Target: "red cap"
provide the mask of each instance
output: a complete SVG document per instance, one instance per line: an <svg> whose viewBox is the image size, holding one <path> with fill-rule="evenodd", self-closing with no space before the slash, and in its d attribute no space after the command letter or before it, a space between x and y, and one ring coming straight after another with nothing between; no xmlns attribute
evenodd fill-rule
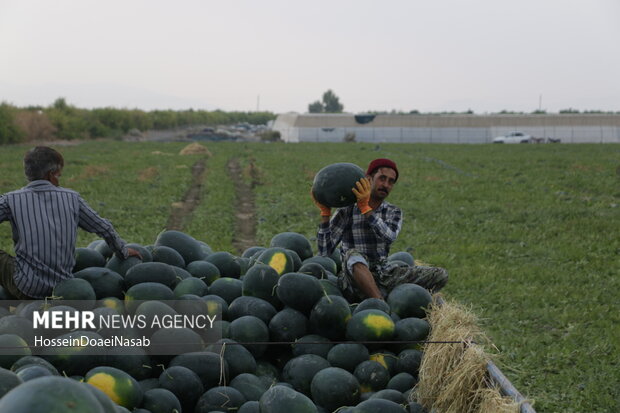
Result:
<svg viewBox="0 0 620 413"><path fill-rule="evenodd" d="M371 175L378 169L382 167L387 167L393 169L396 173L396 180L398 179L399 173L397 168L396 163L389 159L384 158L380 158L372 161L369 165L367 170L366 175Z"/></svg>

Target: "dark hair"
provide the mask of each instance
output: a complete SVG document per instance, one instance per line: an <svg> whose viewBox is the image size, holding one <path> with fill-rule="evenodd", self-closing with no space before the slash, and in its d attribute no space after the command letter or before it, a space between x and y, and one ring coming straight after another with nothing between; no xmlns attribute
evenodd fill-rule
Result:
<svg viewBox="0 0 620 413"><path fill-rule="evenodd" d="M26 152L24 159L24 169L26 177L30 181L45 179L46 175L50 172L60 171L64 165L64 160L61 154L52 148L43 146L38 146Z"/></svg>

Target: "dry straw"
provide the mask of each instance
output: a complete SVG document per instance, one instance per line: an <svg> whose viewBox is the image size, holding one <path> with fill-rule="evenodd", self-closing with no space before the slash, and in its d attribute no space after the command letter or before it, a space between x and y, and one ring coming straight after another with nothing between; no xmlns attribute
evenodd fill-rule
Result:
<svg viewBox="0 0 620 413"><path fill-rule="evenodd" d="M491 383L487 371L487 364L491 357L484 349L483 344L490 345L489 341L477 324L477 317L468 309L459 304L444 301L436 295L427 316L431 327L431 332L428 338L429 342L447 342L458 341L460 344L445 344L429 343L425 347L419 374L419 380L414 396L427 409L442 413L519 413L519 404L509 397L502 396L496 386Z"/></svg>
<svg viewBox="0 0 620 413"><path fill-rule="evenodd" d="M211 157L212 155L208 148L200 144L200 143L195 142L186 146L180 151L180 155L185 155L204 154L208 157Z"/></svg>

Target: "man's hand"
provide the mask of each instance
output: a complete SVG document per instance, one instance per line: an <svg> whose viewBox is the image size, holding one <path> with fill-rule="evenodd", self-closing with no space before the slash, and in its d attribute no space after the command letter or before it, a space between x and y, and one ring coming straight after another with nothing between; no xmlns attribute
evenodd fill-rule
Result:
<svg viewBox="0 0 620 413"><path fill-rule="evenodd" d="M312 190L310 191L311 197L315 205L319 208L321 212L320 215L323 217L330 217L331 215L331 208L323 205L319 202L318 202L314 196Z"/></svg>
<svg viewBox="0 0 620 413"><path fill-rule="evenodd" d="M352 193L353 192L357 199L357 205L363 215L373 210L369 205L370 196L371 192L371 186L370 182L368 178L363 178L356 182L356 187L352 189Z"/></svg>
<svg viewBox="0 0 620 413"><path fill-rule="evenodd" d="M132 248L128 247L127 249L128 257L136 257L140 259L141 260L143 259L139 251L136 250Z"/></svg>

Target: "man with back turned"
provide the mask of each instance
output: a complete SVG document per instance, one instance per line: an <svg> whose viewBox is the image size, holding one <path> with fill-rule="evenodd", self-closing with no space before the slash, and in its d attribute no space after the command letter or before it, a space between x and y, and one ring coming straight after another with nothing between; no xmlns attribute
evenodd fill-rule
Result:
<svg viewBox="0 0 620 413"><path fill-rule="evenodd" d="M75 249L78 227L100 236L119 257L126 258L130 256L141 258L139 252L126 246L125 242L118 235L110 222L100 217L82 198L76 191L60 187L59 181L64 165L64 159L60 153L50 147L38 146L28 151L24 158L24 170L29 183L21 189L0 195L0 222L9 221L11 225L16 257L0 250L0 283L9 294L18 299L36 299L50 296L55 285L64 279L71 278L75 260Z"/></svg>

